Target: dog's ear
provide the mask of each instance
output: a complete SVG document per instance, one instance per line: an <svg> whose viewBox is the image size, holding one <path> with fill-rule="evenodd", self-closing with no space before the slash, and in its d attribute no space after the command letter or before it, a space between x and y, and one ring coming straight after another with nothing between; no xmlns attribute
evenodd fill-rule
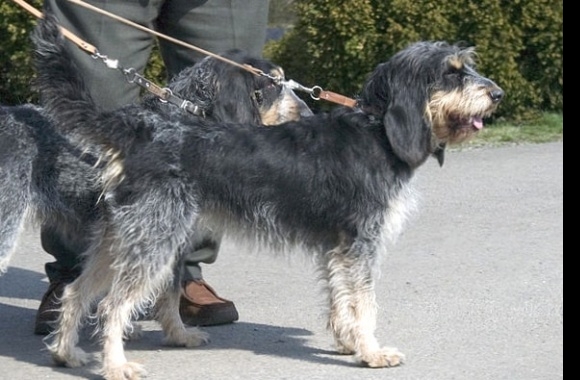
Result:
<svg viewBox="0 0 580 380"><path fill-rule="evenodd" d="M431 131L425 117L424 103L420 104L405 98L403 94L397 94L387 109L383 119L387 137L395 154L412 168L419 167L428 157L431 150Z"/></svg>
<svg viewBox="0 0 580 380"><path fill-rule="evenodd" d="M260 114L256 103L253 99L254 94L253 73L244 72L237 68L234 69L238 72L228 71L226 76L221 78L217 84L214 102L212 106L212 115L217 120L225 122L260 124L262 123Z"/></svg>
<svg viewBox="0 0 580 380"><path fill-rule="evenodd" d="M411 70L402 70L400 66L407 67L406 63L402 63L398 60L394 59L379 65L366 82L360 97L360 104L365 111L382 118L387 136L394 152L399 158L413 168L417 167L423 163L432 152L432 138L430 126L426 116L426 108L428 93L428 84L425 77Z"/></svg>

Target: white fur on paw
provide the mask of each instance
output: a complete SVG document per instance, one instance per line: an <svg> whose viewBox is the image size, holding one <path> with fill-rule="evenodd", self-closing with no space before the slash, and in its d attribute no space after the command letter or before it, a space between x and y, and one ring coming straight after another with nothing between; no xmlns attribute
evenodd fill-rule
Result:
<svg viewBox="0 0 580 380"><path fill-rule="evenodd" d="M90 355L80 348L76 347L68 353L64 352L55 351L51 351L52 357L56 364L64 366L71 368L75 368L83 366L87 364L90 360Z"/></svg>
<svg viewBox="0 0 580 380"><path fill-rule="evenodd" d="M9 265L10 257L7 257L3 259L0 259L0 275L4 274L7 270Z"/></svg>
<svg viewBox="0 0 580 380"><path fill-rule="evenodd" d="M336 343L336 350L339 354L344 355L351 355L355 353L355 350L351 348L349 348L344 345L340 343Z"/></svg>
<svg viewBox="0 0 580 380"><path fill-rule="evenodd" d="M143 334L143 330L141 325L137 323L133 322L131 327L125 332L124 337L125 340L137 340L141 338Z"/></svg>
<svg viewBox="0 0 580 380"><path fill-rule="evenodd" d="M163 344L174 346L186 347L191 348L200 346L209 342L210 335L207 333L196 328L192 328L187 330L183 329L177 334L172 334L166 337Z"/></svg>
<svg viewBox="0 0 580 380"><path fill-rule="evenodd" d="M193 347L197 347L201 345L206 344L208 343L210 339L210 335L207 333L198 329L193 329L195 330L188 330L187 333L185 346L189 348Z"/></svg>
<svg viewBox="0 0 580 380"><path fill-rule="evenodd" d="M384 347L376 351L368 352L360 355L360 359L363 363L372 368L393 367L398 366L404 362L405 355L400 352L395 348Z"/></svg>
<svg viewBox="0 0 580 380"><path fill-rule="evenodd" d="M122 365L111 368L104 368L102 373L104 378L107 380L140 380L148 374L142 365L134 362L127 362Z"/></svg>

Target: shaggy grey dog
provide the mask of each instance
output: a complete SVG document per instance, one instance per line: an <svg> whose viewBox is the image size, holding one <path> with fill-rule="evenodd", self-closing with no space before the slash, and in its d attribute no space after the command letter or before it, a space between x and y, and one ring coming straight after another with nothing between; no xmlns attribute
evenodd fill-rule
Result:
<svg viewBox="0 0 580 380"><path fill-rule="evenodd" d="M138 105L104 113L96 108L85 89L80 75L67 56L54 20L48 17L39 23L35 36L37 77L46 109L60 131L81 140L81 146L97 148L106 153L105 188L106 209L89 251L83 274L65 290L59 328L48 346L56 362L73 367L83 365L89 358L77 345L79 323L97 300L103 347L103 376L109 380L142 378L143 367L124 358L123 335L130 326L131 316L155 300L160 306L156 315L169 344L191 347L204 343L208 335L196 329L185 330L178 313L179 290L172 279L183 247L204 237L206 231L230 234L271 250L293 252L297 247L313 257L328 289L329 326L340 352L353 354L369 367L399 366L404 357L397 349L382 347L375 336L377 310L374 283L387 241L398 233L414 203L410 182L416 168L433 155L443 165L445 146L466 140L482 129L483 119L494 111L505 93L491 80L477 73L473 67L473 50L439 42L417 42L377 67L363 89L356 109L344 108L270 128L259 128L254 125L212 122L199 118L167 118Z"/></svg>

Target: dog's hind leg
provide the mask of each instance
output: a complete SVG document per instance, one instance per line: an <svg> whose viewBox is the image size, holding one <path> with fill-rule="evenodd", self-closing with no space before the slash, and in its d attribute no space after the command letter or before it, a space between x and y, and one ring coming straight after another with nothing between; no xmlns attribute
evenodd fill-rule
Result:
<svg viewBox="0 0 580 380"><path fill-rule="evenodd" d="M12 255L14 252L18 237L23 227L26 211L26 206L22 203L16 204L11 204L5 207L0 202L0 220L2 221L0 227L0 276L7 271Z"/></svg>
<svg viewBox="0 0 580 380"><path fill-rule="evenodd" d="M61 301L61 307L56 331L52 336L52 341L48 346L54 361L58 364L70 367L79 367L89 362L89 355L77 346L79 337L78 332L87 316L98 299L109 290L110 282L112 281L111 258L108 254L96 253L87 256L84 270L74 282L66 286Z"/></svg>
<svg viewBox="0 0 580 380"><path fill-rule="evenodd" d="M349 247L340 246L326 256L328 259L323 270L328 279L330 305L329 328L333 333L337 346L338 351L345 354L353 354L362 362L370 367L390 367L400 365L405 356L393 348L381 348L375 335L377 312L377 307L374 286L374 272L376 271L377 259L372 243L357 241Z"/></svg>
<svg viewBox="0 0 580 380"><path fill-rule="evenodd" d="M17 178L11 178L9 171L11 169L0 165L0 182L2 186L0 197L0 275L6 272L12 255L14 252L17 241L26 219L29 201L28 184L24 183Z"/></svg>
<svg viewBox="0 0 580 380"><path fill-rule="evenodd" d="M103 356L103 365L101 373L106 380L138 380L147 374L142 364L128 361L125 355L123 338L127 329L131 328L131 318L141 306L154 296L155 290L163 287L167 279L162 275L140 273L140 267L133 271L127 268L120 271L117 267L110 291L99 303L97 311L102 328Z"/></svg>
<svg viewBox="0 0 580 380"><path fill-rule="evenodd" d="M115 262L109 270L115 271L110 290L106 296L99 303L97 311L102 327L103 355L103 362L102 375L108 380L137 380L145 376L146 372L143 366L137 363L128 361L125 355L123 338L124 334L131 325L131 318L154 301L156 297L166 289L173 275L172 268L177 255L173 249L169 248L165 239L141 238L139 244L127 246L127 251L119 249ZM162 236L149 231L139 237ZM163 303L171 305L173 301ZM121 247L115 243L114 247ZM171 299L176 296L172 294Z"/></svg>
<svg viewBox="0 0 580 380"><path fill-rule="evenodd" d="M164 344L175 346L196 347L208 342L210 335L196 328L191 328L187 329L183 323L179 314L179 303L181 292L180 287L176 284L169 287L162 295L159 299L156 305L156 313L155 318L161 325L165 335Z"/></svg>

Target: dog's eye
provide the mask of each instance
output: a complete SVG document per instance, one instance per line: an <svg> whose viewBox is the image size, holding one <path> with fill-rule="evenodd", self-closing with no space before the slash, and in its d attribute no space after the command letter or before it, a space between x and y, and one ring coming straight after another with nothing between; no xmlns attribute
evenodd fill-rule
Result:
<svg viewBox="0 0 580 380"><path fill-rule="evenodd" d="M264 98L263 94L261 90L259 90L254 92L253 96L257 104L260 105L263 103L264 99Z"/></svg>
<svg viewBox="0 0 580 380"><path fill-rule="evenodd" d="M451 69L445 75L448 80L454 81L461 82L464 75L463 74L460 70L455 69Z"/></svg>

